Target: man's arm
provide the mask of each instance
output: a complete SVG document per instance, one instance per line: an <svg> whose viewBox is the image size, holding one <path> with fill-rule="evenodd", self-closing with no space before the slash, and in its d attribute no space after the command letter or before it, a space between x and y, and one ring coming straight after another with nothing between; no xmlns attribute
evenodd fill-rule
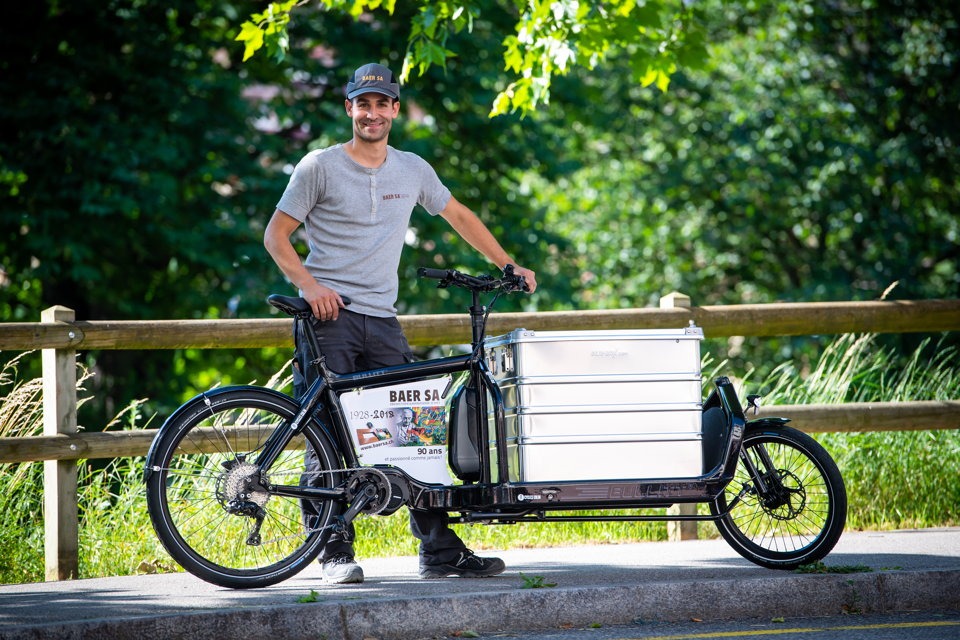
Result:
<svg viewBox="0 0 960 640"><path fill-rule="evenodd" d="M440 214L457 232L467 242L501 269L508 264L515 264L515 273L524 277L531 293L536 290L537 284L534 272L516 264L490 232L481 220L467 207L451 196L450 200Z"/></svg>
<svg viewBox="0 0 960 640"><path fill-rule="evenodd" d="M300 222L291 216L280 210L276 210L270 220L264 232L264 246L284 275L302 292L302 296L310 303L316 318L323 320L334 320L338 317L339 309L344 307L343 301L335 291L318 283L304 266L290 239L294 231L300 226Z"/></svg>

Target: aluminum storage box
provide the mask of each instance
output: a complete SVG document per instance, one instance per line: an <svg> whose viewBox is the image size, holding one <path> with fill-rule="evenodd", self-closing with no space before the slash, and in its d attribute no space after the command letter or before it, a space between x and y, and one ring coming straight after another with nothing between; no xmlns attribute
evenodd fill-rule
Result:
<svg viewBox="0 0 960 640"><path fill-rule="evenodd" d="M704 336L701 329L693 326L682 329L617 331L541 332L520 329L486 341L488 365L501 387L505 403L510 481L521 482L628 479L687 478L702 475L700 342Z"/></svg>

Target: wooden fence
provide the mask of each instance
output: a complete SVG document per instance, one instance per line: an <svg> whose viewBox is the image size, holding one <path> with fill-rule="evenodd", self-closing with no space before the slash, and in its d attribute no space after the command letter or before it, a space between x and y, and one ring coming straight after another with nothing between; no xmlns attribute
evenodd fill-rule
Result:
<svg viewBox="0 0 960 640"><path fill-rule="evenodd" d="M42 350L44 436L0 439L0 463L44 461L44 500L46 575L48 580L69 579L78 576L77 459L144 456L156 430L77 433L76 354L78 350L292 347L290 319L123 321L77 321L72 310L57 306L43 311L40 323L0 323L0 350ZM707 337L818 335L850 333L895 333L955 331L960 329L960 300L768 304L691 307L686 296L674 293L661 299L661 308L537 313L503 313L490 316L487 333L495 335L520 327L535 330L647 329L686 326L691 322L703 328ZM818 406L782 406L762 408L761 413L791 416L792 424L805 431L848 431L960 429L960 401ZM402 316L401 323L411 345L467 344L470 338L469 317L457 315ZM682 527L678 537L695 537L696 533Z"/></svg>

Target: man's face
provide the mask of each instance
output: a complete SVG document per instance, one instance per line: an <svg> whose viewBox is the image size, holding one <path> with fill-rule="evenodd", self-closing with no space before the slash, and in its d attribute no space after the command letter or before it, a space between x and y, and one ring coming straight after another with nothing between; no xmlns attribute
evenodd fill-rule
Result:
<svg viewBox="0 0 960 640"><path fill-rule="evenodd" d="M346 111L353 121L353 129L356 137L367 142L378 142L387 138L391 128L393 119L399 115L399 102L381 94L372 92L359 95L352 100L345 101Z"/></svg>

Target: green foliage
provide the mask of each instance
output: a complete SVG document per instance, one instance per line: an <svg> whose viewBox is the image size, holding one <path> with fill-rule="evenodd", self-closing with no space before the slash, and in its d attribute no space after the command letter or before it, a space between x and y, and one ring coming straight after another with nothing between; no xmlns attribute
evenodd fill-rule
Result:
<svg viewBox="0 0 960 640"><path fill-rule="evenodd" d="M523 584L522 584L521 588L526 589L549 588L557 586L557 583L550 582L546 582L544 576L528 576L521 572L519 574Z"/></svg>
<svg viewBox="0 0 960 640"><path fill-rule="evenodd" d="M40 309L57 304L75 309L78 320L173 318L216 318L265 313L264 296L282 281L263 251L261 233L273 202L287 181L282 169L296 133L255 124L264 104L251 92L259 81L287 84L285 71L269 66L261 75L254 63L241 70L223 45L236 15L230 4L205 0L156 3L79 1L66 3L20 3L10 8L0 45L0 116L6 125L0 143L0 176L14 176L0 192L0 319L37 322ZM192 354L104 352L82 354L87 365L100 373L94 382L97 399L84 409L80 424L99 431L115 409L138 397L149 396L157 409L168 410L186 384L172 377L172 356L188 361ZM211 352L202 355L204 366L230 372L230 354ZM281 117L301 123L303 106L284 109ZM258 371L247 364L244 381L258 377ZM274 371L280 362L267 362Z"/></svg>
<svg viewBox="0 0 960 640"><path fill-rule="evenodd" d="M955 481L960 474L960 430L833 433L818 434L817 438L829 451L843 474L849 498L848 527L875 529L922 527L934 521L949 525L957 522L956 505L960 503L960 485ZM789 366L781 367L758 386L768 404L833 404L853 402L928 400L951 400L960 397L960 370L956 368L957 350L950 346L924 341L908 359L906 365L897 365L894 351L877 344L874 335L844 335L828 346L812 371L804 376Z"/></svg>
<svg viewBox="0 0 960 640"><path fill-rule="evenodd" d="M243 61L245 62L261 48L266 45L269 55L279 62L283 61L285 53L289 46L287 31L291 10L298 4L296 0L289 0L285 2L271 2L264 12L251 14L251 20L243 23L240 31L235 40L245 43Z"/></svg>
<svg viewBox="0 0 960 640"><path fill-rule="evenodd" d="M319 601L319 594L316 590L311 590L307 595L297 598L296 603L314 603Z"/></svg>
<svg viewBox="0 0 960 640"><path fill-rule="evenodd" d="M80 513L79 539L80 555L79 571L81 577L92 576L128 575L136 573L169 571L176 565L169 560L153 529L145 504L143 486L143 458L120 458L112 460L106 465L80 461L78 506Z"/></svg>
<svg viewBox="0 0 960 640"><path fill-rule="evenodd" d="M822 434L817 438L833 456L843 474L850 501L847 526L857 529L893 529L923 527L938 521L940 526L955 526L958 522L956 505L960 503L960 489L956 480L960 473L960 430L936 431L872 432L841 434Z"/></svg>
<svg viewBox="0 0 960 640"><path fill-rule="evenodd" d="M899 4L737 3L556 3L473 3L469 4L344 2L326 10L293 6L283 64L261 55L246 60L234 44L245 12L229 1L183 0L159 4L81 0L67 4L21 3L10 9L0 46L0 114L8 125L0 142L0 319L35 322L41 308L58 303L73 308L81 320L266 316L265 295L291 290L262 248L262 229L293 165L305 151L350 137L339 88L358 64L375 58L400 69L413 58L436 58L440 47L445 62L409 67L402 112L392 143L428 158L459 199L474 208L520 263L537 269L542 286L535 296L509 298L501 311L647 306L672 289L688 293L696 305L783 300L870 299L896 280L901 298L951 297L960 289L960 224L954 210L959 190L958 120L948 114L958 101L956 8L912 1ZM186 350L163 353L86 352L83 361L99 373L80 423L94 431L135 398L150 397L150 411L165 415L186 397L217 382L264 380L289 357L289 349L238 352ZM415 280L417 265L487 271L491 267L441 221L417 211L401 269L401 313L462 312L465 300ZM551 101L530 117L488 117L491 102L517 78L504 70L504 37L520 38L517 26L544 37L514 51L526 66L546 51ZM738 359L734 344L722 346L738 371L813 354L806 339L747 340ZM642 84L655 80L644 52L658 39L665 43L663 65L676 65L666 95ZM698 72L695 61L709 42L710 66ZM288 2L261 10L280 21Z"/></svg>
<svg viewBox="0 0 960 640"><path fill-rule="evenodd" d="M534 296L510 297L500 311L652 306L663 293L680 289L698 305L750 302L873 299L894 281L898 298L954 297L960 289L960 218L956 214L960 179L957 9L949 3L814 3L696 2L688 10L663 3L605 3L602 10L626 15L600 21L600 4L557 3L558 12L544 12L545 3L342 3L343 11L294 10L282 65L265 56L244 57L236 42L247 7L211 0L19 3L9 8L0 44L0 115L6 125L0 141L0 320L36 321L42 308L59 303L74 309L81 320L266 316L265 295L291 290L262 249L262 230L294 164L306 150L346 140L351 133L339 89L356 66L373 59L407 70L402 113L390 142L428 158L459 199L474 208L519 263L536 269L542 286ZM259 351L83 352L91 398L81 409L80 425L97 431L122 407L146 396L142 414L163 416L195 392L216 384L267 379L291 354L284 348ZM907 339L877 338L885 352L858 358L859 376L839 383L849 399L956 398L954 367ZM490 266L440 220L417 211L401 266L401 314L463 311L464 299L415 280L418 265L486 271ZM954 433L842 435L831 447L850 477L885 484L907 474L917 459L931 466L958 459ZM812 378L797 392L805 402L835 384L809 345L828 339L747 340L715 341L717 358L762 380ZM519 79L504 67L504 51L522 68L547 51L550 100L525 119L518 113L489 118L495 97ZM865 511L856 517L863 527L938 521L957 487L930 491L902 482L875 520ZM514 528L466 527L464 533L477 548L562 543L554 527L524 525ZM867 466L858 451L877 453L909 451L901 462ZM519 36L517 25L531 25L545 38L507 49L503 39ZM662 528L626 524L612 536L663 537ZM39 506L25 499L13 523L39 516ZM649 45L670 35L664 58L646 59ZM40 368L35 353L18 362L29 380ZM594 540L605 532L571 528L573 541ZM710 66L697 71L698 48L710 45ZM398 533L385 539L408 540L405 516L396 515ZM937 493L944 502L919 512L902 501L925 504ZM855 362L834 346L835 371ZM13 535L43 546L35 527ZM628 43L642 24L654 25L634 48ZM36 560L2 561L31 572ZM919 387L907 381L922 370L931 376ZM4 536L0 556L20 546ZM670 75L669 93L653 88ZM956 348L953 334L937 350Z"/></svg>
<svg viewBox="0 0 960 640"><path fill-rule="evenodd" d="M899 359L895 350L878 342L876 334L845 334L835 340L823 350L816 365L809 371L799 371L795 363L789 362L778 366L759 386L767 403L778 404L820 404L859 403L883 401L891 402L917 400L956 400L960 387L960 372L957 368L958 348L945 342L945 336L935 343L929 338L924 339L911 355L897 366L890 366Z"/></svg>
<svg viewBox="0 0 960 640"><path fill-rule="evenodd" d="M699 66L706 56L699 24L693 10L684 3L647 3L639 5L632 0L611 3L561 2L530 0L516 27L516 34L507 36L504 41L504 60L506 68L518 76L497 97L491 111L492 116L518 110L528 114L549 101L550 87L554 76L566 74L575 64L586 70L594 70L610 56L622 56L629 61L632 79L644 87L654 85L665 92L680 61L692 67Z"/></svg>
<svg viewBox="0 0 960 640"><path fill-rule="evenodd" d="M710 65L705 71L680 70L666 95L650 94L633 84L628 66L612 59L602 77L582 74L570 86L554 87L555 103L564 105L564 116L587 132L587 140L576 151L581 168L554 179L538 181L530 188L550 227L569 241L569 250L552 255L550 270L575 283L578 306L643 306L672 290L684 291L697 305L774 300L872 299L897 280L899 297L952 297L959 288L960 224L954 210L960 175L957 119L943 115L943 105L960 101L955 50L957 18L955 9L936 9L937 19L866 3L839 17L837 5L807 2L779 5L760 3L705 3L707 40L713 44ZM919 30L930 52L923 67L906 63L901 51Z"/></svg>
<svg viewBox="0 0 960 640"><path fill-rule="evenodd" d="M198 314L208 313L212 293L223 284L240 285L223 266L237 263L252 249L245 227L251 209L247 186L238 176L251 174L250 159L237 150L257 145L259 134L246 123L239 74L223 73L230 56L211 51L210 42L228 27L214 2L132 3L109 4L79 1L48 8L42 3L19 4L13 24L43 26L37 29L8 29L4 35L2 116L9 127L0 147L5 165L25 175L24 187L2 199L5 230L16 229L17 242L4 247L4 268L22 283L34 283L16 303L3 309L8 318L31 320L27 312L50 300L76 309L80 318L99 318L107 310L115 318L142 318L189 301Z"/></svg>
<svg viewBox="0 0 960 640"><path fill-rule="evenodd" d="M43 497L38 488L43 486L43 463L0 464L0 583L16 583L38 581L44 578ZM43 409L41 379L24 380L19 371L22 356L9 361L0 370L0 437L23 437L42 434Z"/></svg>
<svg viewBox="0 0 960 640"><path fill-rule="evenodd" d="M513 79L496 95L489 115L494 116L517 111L528 114L549 101L551 82L555 76L565 75L575 65L592 71L611 55L624 55L630 60L634 78L644 86L655 85L665 92L677 65L700 66L707 54L694 4L676 1L641 3L630 0L602 3L582 2L571 0L528 0L522 3L481 0L473 3L423 2L411 19L401 81L406 82L414 69L421 77L433 66L441 67L462 54L450 48L451 37L464 31L472 33L473 24L487 12L520 10L519 19L500 43L505 68L513 74ZM289 47L288 30L295 1L270 3L266 11L254 14L244 23L236 39L245 43L244 62L263 47L280 62ZM391 17L395 12L395 3L378 0L335 0L323 4L324 10L348 13L354 20L378 18L377 9L382 8Z"/></svg>
<svg viewBox="0 0 960 640"><path fill-rule="evenodd" d="M78 496L80 577L128 575L148 567L153 572L171 569L166 554L153 532L143 497L142 458L119 458L106 463L79 461ZM0 583L20 583L42 581L44 577L43 462L0 464ZM41 435L43 431L42 381L38 379L24 381L18 368L23 358L17 358L0 368L0 437L21 437ZM138 419L138 404L134 403L123 410L112 423L116 427L141 428L146 425ZM78 371L78 388L81 392L93 374L81 367Z"/></svg>

